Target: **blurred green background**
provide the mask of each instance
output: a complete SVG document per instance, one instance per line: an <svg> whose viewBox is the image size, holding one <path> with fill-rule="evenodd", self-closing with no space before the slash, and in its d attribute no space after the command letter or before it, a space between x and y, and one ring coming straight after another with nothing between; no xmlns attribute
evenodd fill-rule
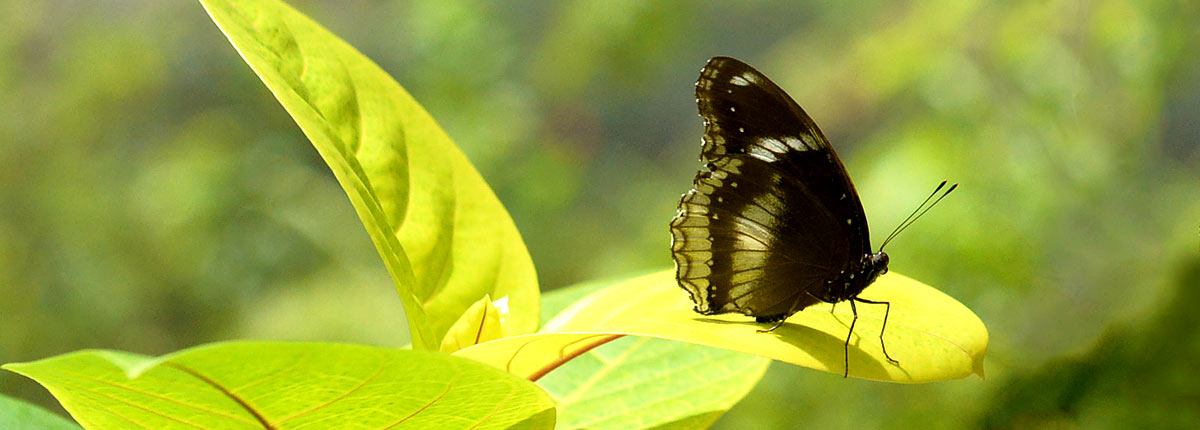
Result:
<svg viewBox="0 0 1200 430"><path fill-rule="evenodd" d="M529 245L545 291L582 281L670 267L667 224L696 170L701 123L693 99L693 82L708 57L728 54L752 63L786 89L819 123L838 149L861 194L877 243L942 178L962 183L960 190L889 246L893 269L937 287L971 307L990 328L987 378L914 386L873 383L776 363L751 395L718 422L717 428L1026 427L1080 428L1191 427L1200 421L1200 315L1192 308L1200 299L1200 3L1194 1L832 2L750 1L724 4L622 0L546 1L295 1L291 3L363 51L415 95L460 145L507 206ZM302 134L213 25L197 1L0 1L0 362L25 361L85 348L110 348L156 355L207 342L239 338L331 340L398 346L408 343L403 313L386 271L341 189ZM0 372L0 391L51 406L54 401L33 382Z"/></svg>

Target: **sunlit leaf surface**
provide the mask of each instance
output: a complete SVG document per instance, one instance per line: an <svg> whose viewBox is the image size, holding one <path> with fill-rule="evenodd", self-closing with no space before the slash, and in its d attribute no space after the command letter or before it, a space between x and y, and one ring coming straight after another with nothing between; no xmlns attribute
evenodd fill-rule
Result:
<svg viewBox="0 0 1200 430"><path fill-rule="evenodd" d="M459 354L498 366L520 376L538 378L562 362L621 335L647 336L693 343L749 353L802 366L843 374L843 346L852 317L850 306L844 302L831 313L829 305L815 305L791 317L778 331L764 334L755 331L765 326L739 314L704 316L693 312L685 293L676 286L673 272L663 271L610 286L574 304L545 326L542 333L501 339L462 350ZM884 358L878 338L884 314L883 306L858 305L859 319L849 347L849 376L889 382L916 383L955 379L982 373L988 338L985 326L969 309L940 291L893 272L881 277L861 295L866 299L892 302L885 340L889 353L901 363L894 366Z"/></svg>
<svg viewBox="0 0 1200 430"><path fill-rule="evenodd" d="M501 338L505 336L503 312L507 312L507 306L503 307L503 311L494 304L489 297L485 297L476 302L461 315L459 319L446 334L441 344L440 351L446 353L451 353L468 346Z"/></svg>
<svg viewBox="0 0 1200 430"><path fill-rule="evenodd" d="M29 377L44 385L85 429L224 429L433 428L458 429L554 428L554 411L550 398L533 384L484 365L438 353L337 344L248 342L208 345L157 358L110 351L82 351L28 363L7 365L3 367Z"/></svg>
<svg viewBox="0 0 1200 430"><path fill-rule="evenodd" d="M555 400L559 412L557 429L593 429L706 428L746 395L761 379L770 361L761 357L698 345L652 338L631 336L615 340L575 359L538 380L538 384L547 390Z"/></svg>
<svg viewBox="0 0 1200 430"><path fill-rule="evenodd" d="M555 400L558 413L557 429L685 429L706 428L745 396L760 380L769 363L767 359L743 353L647 337L629 337L615 340L581 355L538 380L538 384L548 391ZM569 304L609 284L605 282L592 282L553 291L543 296L543 316L547 321Z"/></svg>
<svg viewBox="0 0 1200 430"><path fill-rule="evenodd" d="M530 256L508 213L462 153L422 107L383 70L346 43L300 13L277 0L201 0L203 5L243 58L286 109L320 153L346 191L392 276L406 308L415 348L437 349L446 331L470 305L488 293L494 300L508 299L512 310L509 325L515 334L535 331L538 318L538 287Z"/></svg>

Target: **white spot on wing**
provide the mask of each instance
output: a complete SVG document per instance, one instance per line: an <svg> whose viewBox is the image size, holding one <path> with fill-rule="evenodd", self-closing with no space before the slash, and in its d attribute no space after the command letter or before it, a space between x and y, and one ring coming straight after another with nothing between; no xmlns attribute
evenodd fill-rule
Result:
<svg viewBox="0 0 1200 430"><path fill-rule="evenodd" d="M787 146L784 145L784 143L777 139L764 137L757 140L757 145L762 147L773 152L781 154L787 152Z"/></svg>
<svg viewBox="0 0 1200 430"><path fill-rule="evenodd" d="M784 141L788 147L798 151L806 151L814 148L810 145L809 145L804 141L795 137L789 136L784 137Z"/></svg>
<svg viewBox="0 0 1200 430"><path fill-rule="evenodd" d="M746 77L740 76L734 76L730 81L730 83L735 85L742 86L746 86L750 84L750 81L745 78Z"/></svg>
<svg viewBox="0 0 1200 430"><path fill-rule="evenodd" d="M749 154L754 157L769 163L773 162L778 161L777 154L771 151L759 146L752 145L748 148L749 150Z"/></svg>

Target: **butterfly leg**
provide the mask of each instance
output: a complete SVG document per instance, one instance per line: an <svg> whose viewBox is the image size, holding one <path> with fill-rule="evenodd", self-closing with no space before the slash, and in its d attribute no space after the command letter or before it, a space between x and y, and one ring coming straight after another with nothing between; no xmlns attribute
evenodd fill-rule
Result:
<svg viewBox="0 0 1200 430"><path fill-rule="evenodd" d="M773 331L777 329L783 325L787 318L794 314L797 310L798 305L801 303L799 296L784 316L771 327L767 329L763 329L755 330L759 333L768 333ZM805 291L805 293L812 297L819 299L809 291Z"/></svg>
<svg viewBox="0 0 1200 430"><path fill-rule="evenodd" d="M856 301L869 304L881 304L885 305L885 317L882 324L880 334L880 341L882 350L886 358L894 364L899 364L899 362L888 355L883 338L884 332L886 328L887 319L890 312L890 302L882 301L875 301L863 299L856 297L851 301L853 307L853 302Z"/></svg>
<svg viewBox="0 0 1200 430"><path fill-rule="evenodd" d="M857 322L858 316L854 300L849 301L852 309L853 317L844 345L844 378L848 377L848 348L851 336L853 335L854 328Z"/></svg>
<svg viewBox="0 0 1200 430"><path fill-rule="evenodd" d="M759 329L755 331L758 333L768 333L773 331L781 327L786 320L786 316L778 320L774 325L767 329Z"/></svg>

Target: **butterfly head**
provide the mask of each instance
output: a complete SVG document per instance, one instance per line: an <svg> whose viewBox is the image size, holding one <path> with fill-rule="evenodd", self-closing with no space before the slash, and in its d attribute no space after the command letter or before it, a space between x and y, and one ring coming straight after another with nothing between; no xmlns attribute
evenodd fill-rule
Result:
<svg viewBox="0 0 1200 430"><path fill-rule="evenodd" d="M869 254L866 258L863 271L868 274L866 285L873 283L877 277L888 272L889 257L888 257L887 253L880 251L880 252Z"/></svg>
<svg viewBox="0 0 1200 430"><path fill-rule="evenodd" d="M881 275L888 272L889 256L881 251L873 254L864 254L859 262L840 272L837 277L825 280L825 290L816 296L821 300L832 303L849 300L855 297L871 284Z"/></svg>

